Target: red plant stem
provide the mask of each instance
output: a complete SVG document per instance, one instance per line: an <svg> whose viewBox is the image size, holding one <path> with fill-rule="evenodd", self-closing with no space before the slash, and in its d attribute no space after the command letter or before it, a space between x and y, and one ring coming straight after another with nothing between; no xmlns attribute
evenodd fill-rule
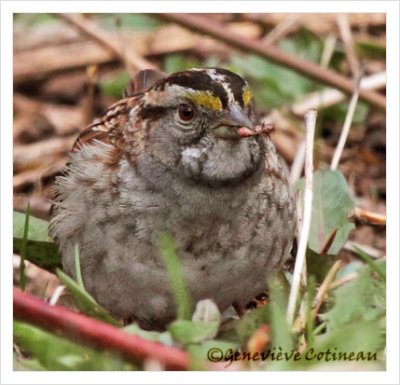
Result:
<svg viewBox="0 0 400 385"><path fill-rule="evenodd" d="M189 357L185 352L176 348L168 347L159 343L146 340L137 336L128 334L112 326L102 322L72 311L60 306L51 306L45 302L27 293L23 293L18 289L14 287L13 311L16 319L30 323L48 331L60 333L62 336L90 346L101 349L113 350L128 359L136 362L148 359L153 359L165 365L166 369L173 370L187 370L189 365Z"/></svg>

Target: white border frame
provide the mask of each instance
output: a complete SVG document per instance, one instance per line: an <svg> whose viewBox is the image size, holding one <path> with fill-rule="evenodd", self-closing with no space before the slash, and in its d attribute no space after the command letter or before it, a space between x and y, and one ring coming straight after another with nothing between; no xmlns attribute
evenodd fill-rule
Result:
<svg viewBox="0 0 400 385"><path fill-rule="evenodd" d="M119 383L123 384L138 383L163 383L167 384L188 383L197 384L215 382L226 384L253 383L257 384L266 383L286 384L290 383L307 384L326 384L343 383L366 384L399 384L398 364L399 360L399 229L399 104L399 3L395 1L327 1L321 2L307 1L230 1L213 2L203 1L70 1L1 1L1 167L1 348L1 384L67 384L76 383L98 384ZM307 13L335 13L342 12L387 13L387 118L387 205L388 209L387 238L388 307L387 312L387 372L331 372L324 374L317 372L125 372L63 372L12 372L12 258L12 161L12 97L13 93L12 60L13 13L72 12L136 13L143 12L155 12L160 12L254 12L272 13L276 12Z"/></svg>

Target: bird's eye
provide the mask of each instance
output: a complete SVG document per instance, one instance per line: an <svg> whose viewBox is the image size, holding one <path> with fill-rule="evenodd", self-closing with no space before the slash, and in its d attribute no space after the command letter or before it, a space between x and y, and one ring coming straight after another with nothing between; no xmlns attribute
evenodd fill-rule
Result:
<svg viewBox="0 0 400 385"><path fill-rule="evenodd" d="M188 104L180 104L178 107L178 109L179 119L184 122L188 122L192 120L194 116L194 111L193 107Z"/></svg>

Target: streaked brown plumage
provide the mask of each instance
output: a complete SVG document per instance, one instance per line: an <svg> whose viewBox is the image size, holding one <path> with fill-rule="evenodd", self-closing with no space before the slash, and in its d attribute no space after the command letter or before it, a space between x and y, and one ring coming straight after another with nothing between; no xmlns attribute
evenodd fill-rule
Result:
<svg viewBox="0 0 400 385"><path fill-rule="evenodd" d="M84 285L97 301L118 317L135 320L144 328L161 329L176 316L165 267L158 245L160 232L168 232L176 244L187 286L194 301L211 297L222 311L234 302L242 306L265 288L268 274L275 273L289 256L295 229L294 201L288 184L286 166L277 153L268 135L262 135L256 130L252 98L246 81L224 69L194 69L166 76L155 72L142 72L130 86L127 96L110 108L104 116L85 130L75 144L65 175L57 180L55 188L56 197L50 232L59 244L66 272L74 277L74 245L79 245Z"/></svg>

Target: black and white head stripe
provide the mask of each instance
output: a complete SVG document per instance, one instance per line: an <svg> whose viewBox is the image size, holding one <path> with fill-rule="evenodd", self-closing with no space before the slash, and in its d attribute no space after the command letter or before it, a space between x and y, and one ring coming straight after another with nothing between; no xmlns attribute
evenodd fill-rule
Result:
<svg viewBox="0 0 400 385"><path fill-rule="evenodd" d="M226 109L229 104L236 103L242 107L245 107L250 104L252 97L247 82L237 75L225 69L218 68L196 69L189 70L175 73L158 81L149 91L146 102L150 104L164 105L162 98L157 96L151 91L164 91L168 86L168 93L173 97L183 96L187 97L194 102L215 110Z"/></svg>

